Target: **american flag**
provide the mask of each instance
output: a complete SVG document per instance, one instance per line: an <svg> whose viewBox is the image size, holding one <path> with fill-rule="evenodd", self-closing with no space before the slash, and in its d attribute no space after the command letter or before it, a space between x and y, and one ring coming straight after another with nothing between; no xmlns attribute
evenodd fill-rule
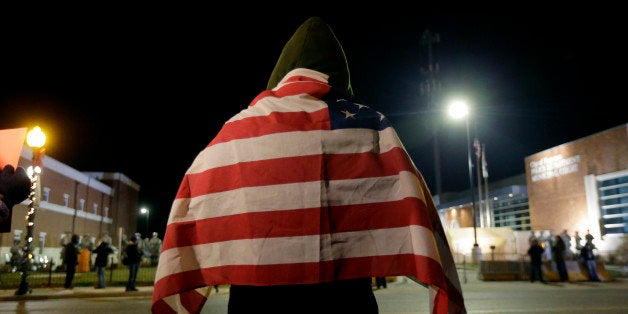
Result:
<svg viewBox="0 0 628 314"><path fill-rule="evenodd" d="M485 150L485 146L483 143L482 148L481 156L482 164L482 168L483 178L488 178L488 167L486 159Z"/></svg>
<svg viewBox="0 0 628 314"><path fill-rule="evenodd" d="M323 73L305 69L297 69L290 72L275 89L262 92L247 108L227 121L219 133L195 159L185 174L171 209L155 280L152 308L153 313L200 313L213 286L219 284L264 285L305 284L364 277L389 276L408 276L430 289L431 313L466 313L455 264L438 215L423 177L416 168L389 122L382 114L362 104L335 97Z"/></svg>

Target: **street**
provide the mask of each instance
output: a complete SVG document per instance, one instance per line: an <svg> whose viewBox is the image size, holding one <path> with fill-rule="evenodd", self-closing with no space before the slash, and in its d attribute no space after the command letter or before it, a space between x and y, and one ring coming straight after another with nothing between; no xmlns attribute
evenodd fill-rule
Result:
<svg viewBox="0 0 628 314"><path fill-rule="evenodd" d="M467 283L461 283L468 313L582 313L611 314L628 313L628 303L626 299L628 292L628 280L622 279L611 282L585 282L540 284L523 281L481 281L471 277ZM150 297L113 297L77 298L0 302L0 313L87 313L91 314L104 313L150 313ZM428 296L427 289L411 281L402 279L397 282L389 283L387 289L374 290L382 314L428 313ZM216 295L212 294L202 311L205 314L225 314L228 297L228 289L224 288ZM272 309L260 309L260 313L272 313ZM283 300L279 294L276 302L288 302ZM298 307L294 313L300 313Z"/></svg>

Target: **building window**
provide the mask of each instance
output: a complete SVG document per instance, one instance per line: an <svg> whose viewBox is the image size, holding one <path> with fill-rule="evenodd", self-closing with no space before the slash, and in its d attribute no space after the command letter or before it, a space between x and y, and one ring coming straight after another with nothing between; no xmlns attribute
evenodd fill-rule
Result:
<svg viewBox="0 0 628 314"><path fill-rule="evenodd" d="M602 234L624 234L628 233L628 174L623 173L613 178L598 179L598 194L601 213L601 220Z"/></svg>
<svg viewBox="0 0 628 314"><path fill-rule="evenodd" d="M108 207L104 207L104 215L103 213L104 217L108 217L108 213L109 209Z"/></svg>
<svg viewBox="0 0 628 314"><path fill-rule="evenodd" d="M42 201L49 202L50 187L49 189L49 187L45 187L43 188Z"/></svg>
<svg viewBox="0 0 628 314"><path fill-rule="evenodd" d="M98 212L98 204L94 203L93 206L93 214L97 214Z"/></svg>
<svg viewBox="0 0 628 314"><path fill-rule="evenodd" d="M514 230L530 230L531 228L528 199L527 194L520 194L516 195L511 195L494 198L491 204L491 207L493 211L494 223L494 227L508 227Z"/></svg>
<svg viewBox="0 0 628 314"><path fill-rule="evenodd" d="M68 207L69 205L69 199L70 195L66 193L64 193L63 196L63 206Z"/></svg>
<svg viewBox="0 0 628 314"><path fill-rule="evenodd" d="M85 207L85 201L84 199L80 199L80 208L78 208L82 211L84 211Z"/></svg>

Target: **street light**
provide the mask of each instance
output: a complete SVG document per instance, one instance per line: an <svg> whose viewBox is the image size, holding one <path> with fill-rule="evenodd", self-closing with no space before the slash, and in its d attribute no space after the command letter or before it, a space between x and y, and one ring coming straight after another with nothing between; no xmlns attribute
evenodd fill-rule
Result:
<svg viewBox="0 0 628 314"><path fill-rule="evenodd" d="M18 289L14 294L21 295L33 292L29 287L28 278L30 269L32 264L33 254L33 244L34 224L36 205L40 202L37 198L37 191L40 187L39 177L41 172L42 160L45 150L43 147L47 137L38 125L28 132L26 137L27 145L32 148L32 166L28 168L27 172L31 180L28 209L25 219L27 220L27 232L25 238L25 244L21 263L21 281Z"/></svg>
<svg viewBox="0 0 628 314"><path fill-rule="evenodd" d="M481 252L477 240L477 231L475 199L472 170L472 157L471 159L472 152L470 136L469 117L469 110L467 104L462 101L455 101L451 103L448 111L450 116L455 119L465 118L466 126L467 148L467 156L470 191L472 206L472 215L474 239L474 244L472 250L472 262L476 263L480 260Z"/></svg>
<svg viewBox="0 0 628 314"><path fill-rule="evenodd" d="M149 234L149 213L150 213L148 209L143 207L143 208L140 209L140 213L146 215L146 235L148 238Z"/></svg>

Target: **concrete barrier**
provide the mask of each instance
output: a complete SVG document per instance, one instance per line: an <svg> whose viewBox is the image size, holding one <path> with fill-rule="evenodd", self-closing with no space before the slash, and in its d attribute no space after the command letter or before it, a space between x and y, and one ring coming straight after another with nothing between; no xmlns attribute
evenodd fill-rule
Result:
<svg viewBox="0 0 628 314"><path fill-rule="evenodd" d="M478 277L480 280L491 281L504 281L523 280L525 275L527 275L528 267L527 263L523 261L481 261L479 269Z"/></svg>
<svg viewBox="0 0 628 314"><path fill-rule="evenodd" d="M506 281L529 280L530 265L528 261L481 261L478 273L478 279L486 281ZM586 266L580 262L574 260L565 262L568 270L569 281L588 281L590 280ZM551 261L544 261L542 266L543 276L546 281L560 281L560 277L557 270L555 262ZM597 272L601 280L606 281L610 281L611 279L602 261L597 261Z"/></svg>

